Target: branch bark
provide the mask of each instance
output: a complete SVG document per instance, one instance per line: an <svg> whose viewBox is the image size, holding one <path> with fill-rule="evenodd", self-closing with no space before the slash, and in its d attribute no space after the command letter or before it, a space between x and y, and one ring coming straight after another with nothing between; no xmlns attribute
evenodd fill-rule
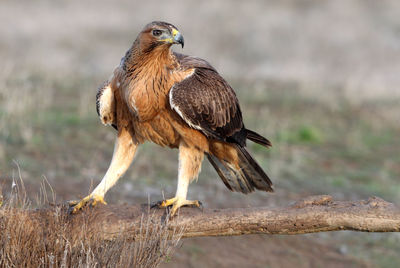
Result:
<svg viewBox="0 0 400 268"><path fill-rule="evenodd" d="M228 236L250 234L300 234L331 231L347 230L367 232L400 232L400 209L394 205L376 197L354 202L344 201L335 201L329 196L312 196L297 202L287 207L273 209L265 207L254 208L214 209L181 208L178 216L168 220L166 209L149 209L147 205L111 205L85 209L76 215L67 215L66 208L56 207L46 209L23 212L29 214L29 218L39 226L45 228L55 214L62 216L63 221L67 222L71 234L75 233L85 225L88 233L96 233L97 240L99 235L102 240L113 240L122 235L136 240L142 223L148 219L154 224L165 224L169 232L174 232L178 229L182 230L182 237L223 236ZM8 216L3 214L2 218Z"/></svg>

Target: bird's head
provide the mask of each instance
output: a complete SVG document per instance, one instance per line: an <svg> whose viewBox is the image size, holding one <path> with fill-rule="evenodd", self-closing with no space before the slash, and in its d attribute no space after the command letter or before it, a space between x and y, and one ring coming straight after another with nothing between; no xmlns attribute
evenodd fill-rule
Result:
<svg viewBox="0 0 400 268"><path fill-rule="evenodd" d="M146 25L142 31L139 35L140 45L142 49L149 52L159 47L162 48L168 48L175 44L181 44L182 48L184 47L184 39L182 35L175 26L169 23L159 21L155 21Z"/></svg>

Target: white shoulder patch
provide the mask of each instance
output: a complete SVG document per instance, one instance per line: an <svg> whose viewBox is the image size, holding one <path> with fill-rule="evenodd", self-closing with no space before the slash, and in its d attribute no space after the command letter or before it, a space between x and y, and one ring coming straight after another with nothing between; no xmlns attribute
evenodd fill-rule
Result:
<svg viewBox="0 0 400 268"><path fill-rule="evenodd" d="M102 94L99 98L99 110L100 118L103 124L105 125L109 125L113 124L115 119L114 116L115 112L114 95L110 86L111 85L107 85L103 90Z"/></svg>

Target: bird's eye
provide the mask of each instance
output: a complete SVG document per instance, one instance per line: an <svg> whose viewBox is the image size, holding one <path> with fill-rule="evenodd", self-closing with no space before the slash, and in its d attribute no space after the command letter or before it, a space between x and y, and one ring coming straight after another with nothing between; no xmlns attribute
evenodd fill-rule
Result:
<svg viewBox="0 0 400 268"><path fill-rule="evenodd" d="M160 36L162 33L162 31L160 30L153 30L152 32L153 36Z"/></svg>

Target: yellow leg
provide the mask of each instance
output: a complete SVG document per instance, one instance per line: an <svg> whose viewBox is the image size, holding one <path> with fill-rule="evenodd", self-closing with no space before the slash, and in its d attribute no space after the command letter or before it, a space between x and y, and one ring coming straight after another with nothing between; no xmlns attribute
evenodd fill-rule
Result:
<svg viewBox="0 0 400 268"><path fill-rule="evenodd" d="M169 199L161 201L161 203L157 206L160 208L165 208L174 204L177 199L177 197L176 197Z"/></svg>
<svg viewBox="0 0 400 268"><path fill-rule="evenodd" d="M170 206L172 206L170 213L171 216L174 216L180 207L185 206L194 206L200 208L202 207L201 202L197 200L187 200L179 197L175 197L170 199L169 199L158 202L155 206L159 207L160 208L166 208Z"/></svg>
<svg viewBox="0 0 400 268"><path fill-rule="evenodd" d="M123 175L130 165L134 157L137 147L137 145L133 143L132 138L128 130L121 128L116 141L114 149L114 153L112 158L111 163L105 175L99 185L95 188L91 194L79 201L75 201L69 202L71 212L75 213L88 204L88 203L94 206L99 203L106 204L104 197L107 191L116 183L119 178Z"/></svg>
<svg viewBox="0 0 400 268"><path fill-rule="evenodd" d="M192 206L201 207L201 203L196 200L186 200L188 187L191 181L198 176L200 169L204 153L195 148L189 147L185 144L181 144L179 148L179 165L178 184L176 194L174 198L168 199L160 202L155 205L160 208L164 208L172 205L170 215L174 216L179 208L183 206Z"/></svg>
<svg viewBox="0 0 400 268"><path fill-rule="evenodd" d="M173 217L176 213L180 207L185 206L194 206L200 208L201 208L201 203L197 200L185 200L178 198L175 203L174 203L170 212L171 217Z"/></svg>
<svg viewBox="0 0 400 268"><path fill-rule="evenodd" d="M94 195L93 196L89 195L79 201L69 201L69 204L71 208L71 213L75 213L84 207L88 205L93 206L93 207L100 203L106 205L108 205L107 204L102 196Z"/></svg>

